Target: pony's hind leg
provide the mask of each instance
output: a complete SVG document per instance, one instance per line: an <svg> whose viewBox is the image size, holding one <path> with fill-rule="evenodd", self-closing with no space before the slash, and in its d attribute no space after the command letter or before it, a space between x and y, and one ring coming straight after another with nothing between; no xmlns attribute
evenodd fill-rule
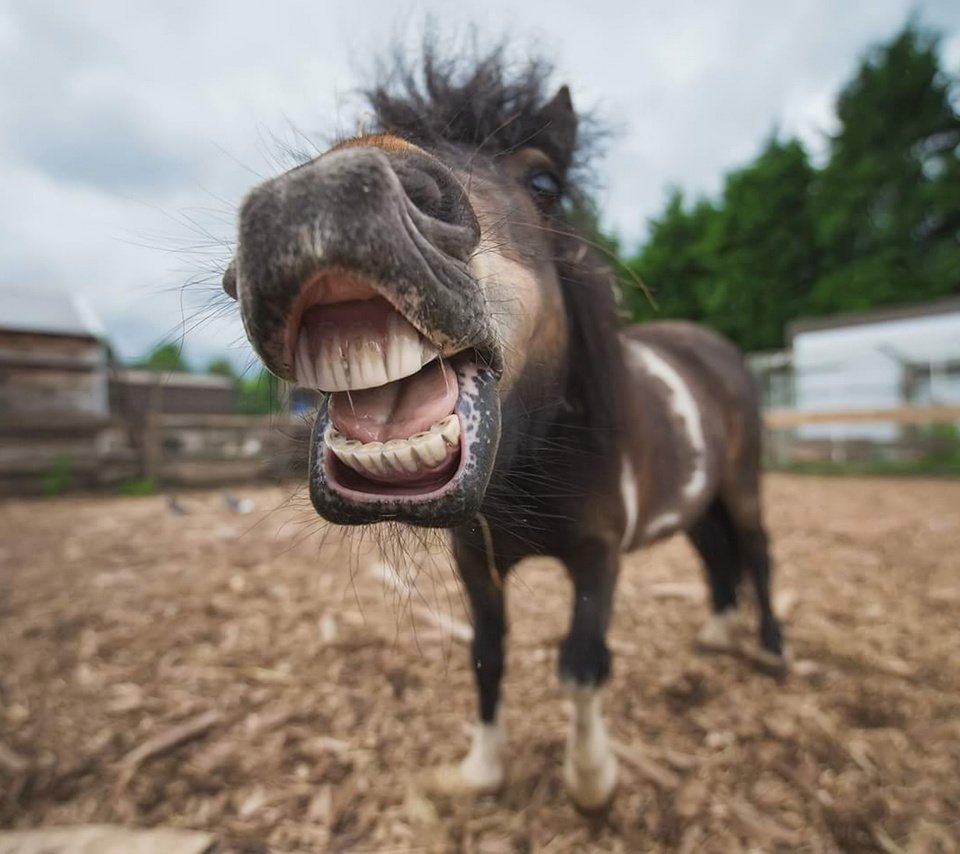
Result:
<svg viewBox="0 0 960 854"><path fill-rule="evenodd" d="M563 775L565 786L574 803L583 811L603 810L613 799L618 779L618 767L601 710L601 689L609 677L610 657L605 638L609 622L618 567L618 552L616 546L597 540L581 544L563 557L574 587L572 622L568 633L561 644L559 660L560 679L567 686L571 707L571 718L566 747Z"/></svg>
<svg viewBox="0 0 960 854"><path fill-rule="evenodd" d="M701 648L711 651L729 651L735 648L734 630L737 619L738 585L741 573L741 556L739 551L737 534L729 515L720 501L716 500L710 505L705 513L689 530L688 537L704 563L711 599L711 616L698 633L697 642Z"/></svg>
<svg viewBox="0 0 960 854"><path fill-rule="evenodd" d="M762 518L758 475L741 480L740 488L726 491L721 501L730 521L739 557L739 565L747 574L755 591L760 620L759 635L760 649L756 659L764 668L778 674L785 672L787 663L780 624L773 611L771 600L771 564L768 539Z"/></svg>
<svg viewBox="0 0 960 854"><path fill-rule="evenodd" d="M761 525L753 528L738 530L738 537L744 565L754 585L760 618L760 647L759 662L769 669L779 672L785 671L787 665L781 628L778 620L773 612L771 601L771 568L768 539L765 531Z"/></svg>

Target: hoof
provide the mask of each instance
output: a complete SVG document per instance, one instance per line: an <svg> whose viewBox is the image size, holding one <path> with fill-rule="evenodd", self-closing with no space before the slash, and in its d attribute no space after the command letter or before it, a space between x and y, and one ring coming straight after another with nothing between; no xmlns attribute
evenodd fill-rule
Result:
<svg viewBox="0 0 960 854"><path fill-rule="evenodd" d="M468 760L456 765L445 765L434 768L424 773L423 788L427 794L443 797L458 798L496 794L504 786L505 774L502 767L491 767L480 769L469 767Z"/></svg>
<svg viewBox="0 0 960 854"><path fill-rule="evenodd" d="M703 626L697 635L696 644L699 649L709 652L733 652L737 650L736 632L739 626L739 618L736 611L730 610L712 616Z"/></svg>
<svg viewBox="0 0 960 854"><path fill-rule="evenodd" d="M471 747L465 758L457 765L441 766L427 773L424 787L434 794L452 797L458 797L496 793L503 785L505 778L503 758L505 738L500 722L488 724L480 723L475 727Z"/></svg>
<svg viewBox="0 0 960 854"><path fill-rule="evenodd" d="M791 658L788 650L784 649L782 653L777 653L760 648L751 653L750 658L755 667L762 672L777 678L783 678L787 676L790 670Z"/></svg>
<svg viewBox="0 0 960 854"><path fill-rule="evenodd" d="M593 814L605 811L613 802L617 787L619 776L618 763L611 751L598 766L586 767L576 764L569 756L565 762L563 774L565 787L569 796L579 811L589 814Z"/></svg>

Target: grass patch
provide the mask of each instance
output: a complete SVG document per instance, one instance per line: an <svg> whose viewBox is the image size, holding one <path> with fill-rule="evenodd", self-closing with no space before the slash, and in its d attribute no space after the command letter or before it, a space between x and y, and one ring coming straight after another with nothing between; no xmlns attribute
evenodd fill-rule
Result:
<svg viewBox="0 0 960 854"><path fill-rule="evenodd" d="M118 486L117 490L119 494L127 496L145 496L154 494L157 490L157 484L153 478L135 478L123 482Z"/></svg>
<svg viewBox="0 0 960 854"><path fill-rule="evenodd" d="M917 458L912 460L890 459L833 461L829 460L788 463L771 466L773 470L802 474L831 475L924 476L960 477L960 453L950 457Z"/></svg>
<svg viewBox="0 0 960 854"><path fill-rule="evenodd" d="M44 475L41 486L43 495L47 497L55 497L61 495L69 488L72 478L73 460L68 454L58 454L54 459L50 470Z"/></svg>

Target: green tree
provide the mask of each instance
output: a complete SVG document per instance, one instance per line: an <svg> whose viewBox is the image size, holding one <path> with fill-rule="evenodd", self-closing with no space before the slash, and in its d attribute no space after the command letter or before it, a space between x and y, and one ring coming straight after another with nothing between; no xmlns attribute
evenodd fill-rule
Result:
<svg viewBox="0 0 960 854"><path fill-rule="evenodd" d="M263 414L269 414L280 411L282 407L280 388L280 381L265 369L262 369L254 375L240 378L236 407L237 413L250 415Z"/></svg>
<svg viewBox="0 0 960 854"><path fill-rule="evenodd" d="M718 211L708 202L702 199L688 209L680 190L673 189L663 214L650 222L648 240L638 254L627 262L629 269L651 293L654 304L636 283L626 283L624 304L636 320L678 317L707 322L699 296L708 289L712 278L711 261L706 252L706 241Z"/></svg>
<svg viewBox="0 0 960 854"><path fill-rule="evenodd" d="M891 303L921 301L960 290L960 120L951 102L951 90L959 82L941 69L937 37L911 22L888 43L870 51L836 102L840 129L831 142L829 161L819 180L816 208L824 254L824 272L816 286L812 308L820 312L868 308Z"/></svg>
<svg viewBox="0 0 960 854"><path fill-rule="evenodd" d="M230 360L224 357L213 359L207 366L207 373L222 376L233 380L237 380L237 375L233 365Z"/></svg>
<svg viewBox="0 0 960 854"><path fill-rule="evenodd" d="M171 343L157 345L149 353L136 363L136 366L154 370L173 371L190 371L190 367L183 356L180 345Z"/></svg>
<svg viewBox="0 0 960 854"><path fill-rule="evenodd" d="M710 276L698 284L697 302L704 318L747 350L769 349L782 346L785 325L805 311L820 268L811 192L815 174L802 145L796 140L781 141L773 136L752 164L727 176L721 201L702 246Z"/></svg>
<svg viewBox="0 0 960 854"><path fill-rule="evenodd" d="M637 288L628 289L625 301L634 318L682 317L703 322L725 332L747 350L781 346L786 323L800 316L920 301L960 291L960 120L951 100L960 90L960 80L941 69L937 38L911 22L896 37L869 52L837 99L838 133L831 141L828 162L819 174L811 165L801 144L772 137L752 164L727 175L720 199L687 206L680 191L673 191L662 214L651 222L648 240L628 265L654 292L660 311L653 311Z"/></svg>

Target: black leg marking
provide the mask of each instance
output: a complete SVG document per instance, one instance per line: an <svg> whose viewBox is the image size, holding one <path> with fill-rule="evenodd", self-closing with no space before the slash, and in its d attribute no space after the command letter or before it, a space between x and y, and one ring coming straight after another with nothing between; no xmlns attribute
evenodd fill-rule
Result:
<svg viewBox="0 0 960 854"><path fill-rule="evenodd" d="M458 569L467 592L473 618L474 636L471 646L471 661L478 692L480 720L491 724L495 718L500 698L500 686L504 670L504 635L506 631L505 605L503 589L503 579L493 557L487 555L485 541L478 526L472 525L459 529L454 539L454 552Z"/></svg>
<svg viewBox="0 0 960 854"><path fill-rule="evenodd" d="M737 589L740 579L741 556L739 552L737 534L729 515L718 499L708 509L704 516L689 530L689 538L704 563L711 595L712 609L716 615L737 608Z"/></svg>
<svg viewBox="0 0 960 854"><path fill-rule="evenodd" d="M783 645L781 629L778 621L773 612L771 602L771 573L767 535L762 528L749 531L741 531L739 536L744 565L747 569L755 587L760 615L760 641L762 651L778 658L783 657Z"/></svg>
<svg viewBox="0 0 960 854"><path fill-rule="evenodd" d="M569 632L560 645L559 668L561 680L581 685L599 686L606 682L610 673L611 661L605 638L611 615L612 601L618 569L618 555L614 548L604 542L590 542L583 545L564 559L574 587L573 612Z"/></svg>
<svg viewBox="0 0 960 854"><path fill-rule="evenodd" d="M474 631L470 660L478 691L479 721L475 724L470 748L463 760L455 765L444 765L432 770L424 780L427 790L447 797L497 792L503 784L505 777L504 757L505 737L498 709L500 698L500 684L504 669L503 638L506 629L503 587L503 576L488 548L481 522L462 526L454 530L454 554L458 570L468 596L473 617Z"/></svg>

